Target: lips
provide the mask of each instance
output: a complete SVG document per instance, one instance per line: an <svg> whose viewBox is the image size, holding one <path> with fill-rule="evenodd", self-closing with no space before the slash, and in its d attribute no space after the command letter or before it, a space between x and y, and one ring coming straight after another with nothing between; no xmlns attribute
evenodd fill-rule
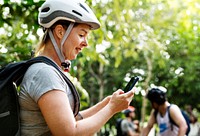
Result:
<svg viewBox="0 0 200 136"><path fill-rule="evenodd" d="M76 48L77 52L81 52L82 49L80 48Z"/></svg>

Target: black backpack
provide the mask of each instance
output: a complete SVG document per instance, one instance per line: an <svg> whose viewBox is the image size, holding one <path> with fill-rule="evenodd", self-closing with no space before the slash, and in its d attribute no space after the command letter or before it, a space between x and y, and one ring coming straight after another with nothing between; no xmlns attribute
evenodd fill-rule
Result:
<svg viewBox="0 0 200 136"><path fill-rule="evenodd" d="M118 118L116 121L116 125L117 135L115 136L122 136L121 123L123 119L122 118Z"/></svg>
<svg viewBox="0 0 200 136"><path fill-rule="evenodd" d="M53 62L49 59L45 57L40 56L40 57L33 58L29 60L15 63L11 63L9 64L5 67L0 69L0 135L3 136L20 136L20 121L19 108L18 95L17 86L18 88L28 67L34 63L41 62L43 62L54 67L58 70L69 86L75 99L74 115L76 116L78 113L80 107L79 96L74 86L64 73L60 71L59 67Z"/></svg>
<svg viewBox="0 0 200 136"><path fill-rule="evenodd" d="M188 135L190 131L190 120L187 114L181 109L180 109L183 116L186 122L187 126L188 127L186 132L186 136L188 136ZM173 120L170 115L169 108L170 110L171 105L167 107L167 110L169 114L170 123L172 124L171 127L171 129L173 129L173 125L176 125L177 127L177 125ZM155 111L154 114L155 118L156 118L158 111Z"/></svg>
<svg viewBox="0 0 200 136"><path fill-rule="evenodd" d="M121 126L123 119L124 118L119 118L116 120L116 124L115 127L116 125L117 135L115 136L127 136L127 134L122 132Z"/></svg>

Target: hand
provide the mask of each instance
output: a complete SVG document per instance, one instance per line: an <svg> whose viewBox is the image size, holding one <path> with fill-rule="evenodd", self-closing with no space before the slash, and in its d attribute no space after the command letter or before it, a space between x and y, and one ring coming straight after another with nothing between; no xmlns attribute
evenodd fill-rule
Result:
<svg viewBox="0 0 200 136"><path fill-rule="evenodd" d="M106 104L108 104L112 96L113 95L110 95L106 97L101 101L104 102Z"/></svg>
<svg viewBox="0 0 200 136"><path fill-rule="evenodd" d="M129 105L132 100L134 95L134 91L130 91L126 93L125 93L120 89L117 90L117 91L113 93L111 98L108 104L110 107L112 111L116 113L128 108Z"/></svg>

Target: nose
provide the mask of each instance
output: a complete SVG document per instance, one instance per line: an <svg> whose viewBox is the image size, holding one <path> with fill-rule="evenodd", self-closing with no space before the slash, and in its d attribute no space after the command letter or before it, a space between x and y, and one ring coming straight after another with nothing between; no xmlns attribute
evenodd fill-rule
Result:
<svg viewBox="0 0 200 136"><path fill-rule="evenodd" d="M87 37L86 39L85 36L81 45L85 47L89 46L88 45Z"/></svg>

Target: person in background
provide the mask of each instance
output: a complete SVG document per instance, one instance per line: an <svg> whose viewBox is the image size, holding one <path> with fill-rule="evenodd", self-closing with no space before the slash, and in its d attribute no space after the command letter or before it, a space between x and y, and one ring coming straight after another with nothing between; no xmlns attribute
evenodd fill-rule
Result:
<svg viewBox="0 0 200 136"><path fill-rule="evenodd" d="M150 115L150 120L149 118L147 126L142 129L142 136L147 136L149 133L154 124L156 124L157 122L160 131L159 134L161 136L185 136L185 134L187 130L187 125L185 120L178 106L174 104L172 105L168 102L166 97L166 93L158 88L153 88L148 91L147 98L151 103L153 109ZM173 124L171 123L169 117L169 113L171 118L175 123L176 124ZM169 107L170 105L170 109Z"/></svg>
<svg viewBox="0 0 200 136"><path fill-rule="evenodd" d="M137 130L135 129L138 129L136 125L135 123L134 125L134 120L136 115L135 114L135 108L133 106L129 106L128 109L127 108L124 112L126 118L122 120L121 124L121 128L122 134L124 136L139 136L139 133L135 131Z"/></svg>
<svg viewBox="0 0 200 136"><path fill-rule="evenodd" d="M191 114L190 117L190 128L191 130L188 136L200 136L200 123L198 121L197 117L193 114Z"/></svg>
<svg viewBox="0 0 200 136"><path fill-rule="evenodd" d="M132 100L134 95L133 90L125 94L123 90L119 89L110 96L107 97L92 107L83 111L80 111L80 100L75 89L65 81L58 70L51 66L44 63L36 63L31 65L26 72L20 87L19 101L20 107L20 115L21 135L24 136L32 135L49 136L53 135L56 136L89 136L93 135L100 130L103 125L115 114L127 108ZM36 52L39 56L43 56L45 57L57 65L63 73L68 70L69 65L68 61L76 59L77 56L88 44L87 38L91 30L99 29L100 24L96 17L88 5L81 0L46 0L40 8L39 10L38 21L44 30L44 35L41 43Z"/></svg>
<svg viewBox="0 0 200 136"><path fill-rule="evenodd" d="M132 121L134 122L133 123L135 127L133 128L135 128L135 132L138 133L142 132L140 130L140 121L136 119Z"/></svg>

